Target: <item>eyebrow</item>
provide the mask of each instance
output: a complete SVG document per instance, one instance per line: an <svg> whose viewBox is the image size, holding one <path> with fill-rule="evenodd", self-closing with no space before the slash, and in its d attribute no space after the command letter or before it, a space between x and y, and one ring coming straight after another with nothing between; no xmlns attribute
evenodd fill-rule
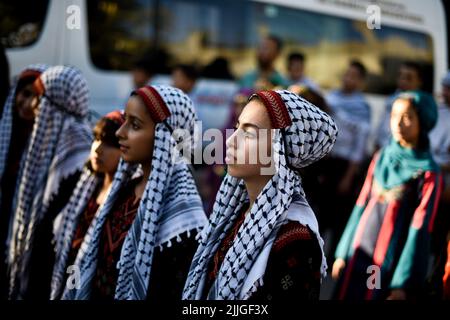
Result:
<svg viewBox="0 0 450 320"><path fill-rule="evenodd" d="M261 129L258 125L251 123L244 123L241 125L245 128L251 127L257 129ZM240 125L240 121L238 119L237 124L238 125Z"/></svg>
<svg viewBox="0 0 450 320"><path fill-rule="evenodd" d="M124 112L124 117L126 118L130 118L132 120L136 120L142 124L145 123L138 117L133 115L127 114L129 113Z"/></svg>

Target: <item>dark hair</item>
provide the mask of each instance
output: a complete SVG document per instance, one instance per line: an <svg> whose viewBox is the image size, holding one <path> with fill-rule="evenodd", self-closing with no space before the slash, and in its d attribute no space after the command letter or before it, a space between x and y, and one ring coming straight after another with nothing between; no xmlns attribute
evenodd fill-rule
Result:
<svg viewBox="0 0 450 320"><path fill-rule="evenodd" d="M33 84L34 82L38 77L37 75L31 75L23 77L22 77L17 81L16 90L16 94L30 84Z"/></svg>
<svg viewBox="0 0 450 320"><path fill-rule="evenodd" d="M194 81L197 80L198 76L198 72L196 68L194 66L185 64L177 64L173 69L173 71L178 70L182 72L187 78Z"/></svg>
<svg viewBox="0 0 450 320"><path fill-rule="evenodd" d="M113 147L119 148L119 139L115 136L116 131L120 128L120 124L108 118L103 117L95 124L93 131L94 137L96 140L100 140L104 142Z"/></svg>
<svg viewBox="0 0 450 320"><path fill-rule="evenodd" d="M401 66L406 67L406 68L414 70L417 74L420 80L423 81L423 69L420 64L416 63L418 62L410 61L406 61L402 63Z"/></svg>
<svg viewBox="0 0 450 320"><path fill-rule="evenodd" d="M349 65L352 67L356 68L360 74L360 75L363 79L366 78L367 74L367 70L363 64L358 60L352 60Z"/></svg>
<svg viewBox="0 0 450 320"><path fill-rule="evenodd" d="M305 60L305 57L303 53L299 52L293 52L289 54L288 58L288 62L289 64L293 61L298 60L302 62L302 64Z"/></svg>
<svg viewBox="0 0 450 320"><path fill-rule="evenodd" d="M275 43L277 47L277 51L279 52L281 51L283 46L283 42L280 37L279 37L275 35L271 34L266 37L266 38L274 42L276 42Z"/></svg>

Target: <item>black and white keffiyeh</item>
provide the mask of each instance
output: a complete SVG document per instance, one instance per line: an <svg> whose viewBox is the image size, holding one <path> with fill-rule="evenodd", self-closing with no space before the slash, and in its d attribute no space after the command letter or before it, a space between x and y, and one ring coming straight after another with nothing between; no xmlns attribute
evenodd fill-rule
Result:
<svg viewBox="0 0 450 320"><path fill-rule="evenodd" d="M87 167L85 167L78 182L69 202L55 220L54 227L55 261L51 282L51 288L50 299L53 300L58 298L64 288L64 280L66 276L68 259L76 229L78 225L80 217L83 213L89 201L100 184L102 179Z"/></svg>
<svg viewBox="0 0 450 320"><path fill-rule="evenodd" d="M196 117L191 100L179 90L168 86L153 86L166 105L170 112L170 116L162 123L157 123L155 129L154 146L151 172L138 208L136 216L122 246L120 259L117 267L119 272L115 294L115 299L122 300L142 300L147 297L154 250L158 248L162 250L164 245L170 247L172 241L180 240L179 235L185 232L202 228L207 222L193 178L185 160L181 158L174 162L173 152L177 152L180 140L171 134L171 130L181 129L187 131L193 137ZM71 289L66 286L62 299L89 299L92 291L92 281L96 271L100 239L105 220L110 213L121 189L126 185L136 171L136 167L121 160L108 197L99 213L95 224L91 224L77 256L75 265L80 267L80 287Z"/></svg>
<svg viewBox="0 0 450 320"><path fill-rule="evenodd" d="M19 186L14 201L15 214L12 229L9 249L10 279L10 290L12 298L20 298L15 296L19 282L24 283L28 282L28 263L30 256L35 229L45 214L53 197L58 191L61 181L82 168L88 157L92 138L91 129L86 120L88 112L88 88L87 83L81 72L74 68L63 66L55 66L47 69L39 78L44 91L39 106L39 112L34 124L29 144L21 165L18 181Z"/></svg>
<svg viewBox="0 0 450 320"><path fill-rule="evenodd" d="M10 145L13 126L13 118L16 94L17 94L17 82L10 90L4 106L2 117L0 121L0 179L3 177L4 171L6 167L8 159L8 154ZM36 71L41 73L45 71L49 66L42 64L34 64L28 66L20 73L21 75L28 71ZM0 203L2 198L2 193L0 189ZM3 212L0 214L11 214Z"/></svg>
<svg viewBox="0 0 450 320"><path fill-rule="evenodd" d="M323 241L319 235L317 221L305 198L300 179L295 170L306 166L318 160L329 153L336 139L337 129L332 119L325 113L304 99L288 91L270 91L266 96L270 98L276 98L264 103L267 107L272 120L277 117L282 118L280 108L275 106L270 111L267 102L276 105L277 98L284 105L292 123L287 127L274 130L273 150L276 173L262 190L245 219L224 259L211 288L207 288L207 299L248 299L262 283L270 251L280 226L291 220L309 226L316 236L321 248L323 247ZM193 260L183 294L183 299L194 300L202 299L208 266L222 241L234 224L241 209L248 197L243 180L227 175L224 180L217 195L209 225L202 231L202 240ZM322 250L322 275L326 274L326 262Z"/></svg>

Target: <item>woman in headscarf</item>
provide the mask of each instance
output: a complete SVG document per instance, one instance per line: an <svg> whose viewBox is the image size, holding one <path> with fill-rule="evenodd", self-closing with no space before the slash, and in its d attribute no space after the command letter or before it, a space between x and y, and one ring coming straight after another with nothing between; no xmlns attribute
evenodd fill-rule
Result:
<svg viewBox="0 0 450 320"><path fill-rule="evenodd" d="M323 253L323 242L319 234L317 221L305 197L297 170L317 161L330 151L336 138L337 130L333 120L325 113L299 96L287 91L262 91L250 97L237 122L237 130L227 141L227 156L228 172L218 193L209 225L202 234L202 241L194 257L183 294L183 299L223 299L227 300L242 299L318 299L320 279L326 272L326 263ZM261 155L254 162L249 158L254 154ZM262 159L267 153L273 155L267 159ZM272 167L267 167L268 161Z"/></svg>
<svg viewBox="0 0 450 320"><path fill-rule="evenodd" d="M33 83L36 79L47 67L44 65L30 65L20 73L17 83L11 89L3 109L2 117L0 121L0 176L1 180L0 199L0 299L7 298L8 289L8 284L6 266L6 242L9 227L11 220L11 208L17 181L17 177L21 160L31 135L34 122L36 104L33 106L33 99L36 94L33 89Z"/></svg>
<svg viewBox="0 0 450 320"><path fill-rule="evenodd" d="M73 190L88 156L92 139L91 131L86 118L88 111L88 89L86 81L80 72L72 67L58 66L49 68L39 76L33 84L37 93L38 105L37 114L33 127L30 140L21 162L13 205L14 216L10 236L8 263L10 268L10 299L47 299L49 295L51 274L53 263L53 249L51 245L53 220L66 204Z"/></svg>
<svg viewBox="0 0 450 320"><path fill-rule="evenodd" d="M389 144L373 157L365 182L338 246L335 255L336 259L333 266L333 278L339 278L337 289L338 298L351 300L372 299L411 299L420 297L424 289L430 252L430 234L432 229L441 187L441 177L438 166L434 161L430 152L428 134L437 121L437 108L433 98L427 94L417 90L398 95L393 105L390 124L393 135Z"/></svg>
<svg viewBox="0 0 450 320"><path fill-rule="evenodd" d="M116 133L119 139L122 157L109 194L94 223L90 227L76 258L75 265L80 270L80 281L68 281L62 299L141 300L148 299L153 300L180 299L183 287L192 257L198 244L194 236L207 221L198 192L185 158L176 156L181 145L187 145L188 141L185 135L193 136L196 117L191 100L181 90L166 86L145 86L133 92L128 101L125 110L125 122ZM136 165L140 166L140 174L136 173ZM188 158L190 154L182 154Z"/></svg>
<svg viewBox="0 0 450 320"><path fill-rule="evenodd" d="M115 134L124 121L123 116L120 111L112 111L98 121L93 130L94 138L91 149L89 160L84 169L69 202L55 220L54 229L54 240L56 253L51 285L51 299L59 299L64 288L64 281L67 277L69 266L73 265L79 249L89 227L99 207L103 204L110 189L121 156L119 141Z"/></svg>

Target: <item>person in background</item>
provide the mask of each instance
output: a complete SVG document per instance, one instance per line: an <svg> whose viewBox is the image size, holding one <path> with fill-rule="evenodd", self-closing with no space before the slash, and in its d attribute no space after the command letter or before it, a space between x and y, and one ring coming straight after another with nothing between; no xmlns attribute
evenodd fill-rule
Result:
<svg viewBox="0 0 450 320"><path fill-rule="evenodd" d="M331 252L333 252L354 204L360 186L364 163L367 157L367 143L370 131L371 115L371 110L362 92L367 72L365 68L359 61L353 60L349 64L342 80L342 87L329 93L326 97L327 104L340 131L335 145L328 158L322 162L323 173L327 178L323 193L330 200L325 202L324 214L331 215L326 221L330 221L327 243Z"/></svg>
<svg viewBox="0 0 450 320"><path fill-rule="evenodd" d="M10 232L9 251L8 261L10 270L10 299L48 299L50 291L50 281L54 255L52 243L53 220L67 203L74 189L80 173L89 155L90 146L92 142L92 131L88 123L88 107L89 91L86 80L79 70L64 65L47 68L33 83L36 94L37 111L30 140L19 169L18 183L12 209L13 221Z"/></svg>
<svg viewBox="0 0 450 320"><path fill-rule="evenodd" d="M420 90L423 85L423 72L421 66L415 62L411 61L406 61L401 64L397 80L397 89L387 100L383 114L383 115L376 131L375 149L377 150L385 146L389 143L391 135L390 128L390 115L393 102L398 93L405 91L409 91Z"/></svg>
<svg viewBox="0 0 450 320"><path fill-rule="evenodd" d="M89 227L99 209L103 204L111 187L121 154L118 139L115 134L124 122L123 114L117 110L107 114L98 121L93 129L94 141L92 145L89 160L85 166L75 189L68 203L55 220L54 225L55 261L52 278L50 300L60 299L68 273L67 268L74 264L76 257Z"/></svg>
<svg viewBox="0 0 450 320"><path fill-rule="evenodd" d="M37 101L33 99L37 94L33 87L33 83L40 74L47 69L47 66L37 64L26 67L19 75L17 83L11 88L3 109L3 113L0 123L0 176L1 180L0 201L0 299L6 299L8 295L8 282L6 262L6 246L10 225L12 222L12 207L18 181L18 176L23 156L26 152L26 148L29 142L33 127L37 111Z"/></svg>
<svg viewBox="0 0 450 320"><path fill-rule="evenodd" d="M316 92L320 92L320 89L318 85L314 83L311 79L305 76L304 73L305 57L303 53L299 52L293 52L289 54L287 61L288 81L290 86L295 85L301 85L306 86L310 88Z"/></svg>
<svg viewBox="0 0 450 320"><path fill-rule="evenodd" d="M445 265L450 263L447 247L450 248L450 71L442 80L442 102L439 106L438 111L438 120L436 126L430 133L430 145L431 151L435 160L440 167L443 175L444 185L439 204L433 235L433 252L435 259L433 270L430 280L431 294L437 298L442 298L442 277L445 271ZM446 288L447 292L447 298L450 299L450 288L448 283Z"/></svg>
<svg viewBox="0 0 450 320"><path fill-rule="evenodd" d="M287 87L289 84L287 80L275 69L275 62L282 50L282 43L281 39L274 35L270 35L264 38L263 38L257 50L257 68L254 70L246 74L240 79L239 84L240 87L246 89L254 89L261 90L265 88L282 87Z"/></svg>
<svg viewBox="0 0 450 320"><path fill-rule="evenodd" d="M434 223L442 185L442 178L439 167L433 159L430 149L428 134L437 121L437 105L429 94L418 91L408 91L399 95L394 102L391 113L391 128L393 135L389 144L374 155L368 171L364 185L336 250L332 273L333 278L338 280L337 291L337 298L351 301L360 300L382 300L386 299L401 300L422 299L426 293L426 281L429 264L431 235Z"/></svg>
<svg viewBox="0 0 450 320"><path fill-rule="evenodd" d="M198 73L195 67L191 65L179 64L173 68L172 73L172 83L173 87L180 89L189 96L193 93L197 79L198 79Z"/></svg>

